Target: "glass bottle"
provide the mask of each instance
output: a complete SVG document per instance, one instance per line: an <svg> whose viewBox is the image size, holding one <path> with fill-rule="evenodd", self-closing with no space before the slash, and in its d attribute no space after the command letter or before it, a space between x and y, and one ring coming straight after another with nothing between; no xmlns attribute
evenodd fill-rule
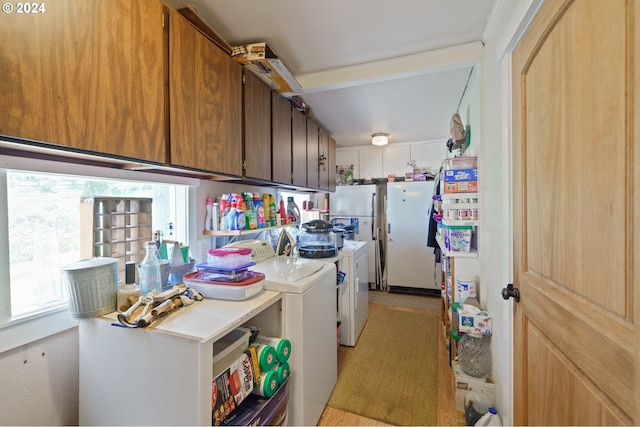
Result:
<svg viewBox="0 0 640 427"><path fill-rule="evenodd" d="M155 289L157 293L163 292L162 291L160 264L157 254L157 247L154 241L147 241L145 245L146 254L144 259L139 265L139 278L141 294L145 295Z"/></svg>
<svg viewBox="0 0 640 427"><path fill-rule="evenodd" d="M467 333L459 340L457 348L458 360L460 367L464 373L473 377L480 378L486 378L490 376L491 370L491 356L490 345L482 334Z"/></svg>

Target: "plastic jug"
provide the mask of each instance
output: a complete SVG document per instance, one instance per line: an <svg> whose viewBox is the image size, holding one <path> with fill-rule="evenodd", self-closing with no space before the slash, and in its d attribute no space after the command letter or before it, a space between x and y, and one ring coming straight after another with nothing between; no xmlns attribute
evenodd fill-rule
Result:
<svg viewBox="0 0 640 427"><path fill-rule="evenodd" d="M293 197L288 197L287 212L287 223L292 223L299 224L300 222L301 217L299 209L296 203L295 202Z"/></svg>
<svg viewBox="0 0 640 427"><path fill-rule="evenodd" d="M480 418L488 412L489 407L492 407L492 400L488 393L476 389L472 389L466 394L465 401L465 417L466 425L470 426L475 424Z"/></svg>
<svg viewBox="0 0 640 427"><path fill-rule="evenodd" d="M481 417L475 425L476 426L502 426L501 420L497 413L497 409L490 407L485 415Z"/></svg>

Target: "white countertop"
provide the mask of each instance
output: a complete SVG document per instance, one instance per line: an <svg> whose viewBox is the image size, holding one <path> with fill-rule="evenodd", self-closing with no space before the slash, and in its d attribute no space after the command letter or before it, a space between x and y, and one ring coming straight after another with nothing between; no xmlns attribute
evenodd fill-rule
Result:
<svg viewBox="0 0 640 427"><path fill-rule="evenodd" d="M322 258L317 260L327 262L335 262L346 256L352 256L359 250L367 245L367 242L362 241L348 240L344 240L343 244L343 248L338 251L338 255L334 257L328 258Z"/></svg>

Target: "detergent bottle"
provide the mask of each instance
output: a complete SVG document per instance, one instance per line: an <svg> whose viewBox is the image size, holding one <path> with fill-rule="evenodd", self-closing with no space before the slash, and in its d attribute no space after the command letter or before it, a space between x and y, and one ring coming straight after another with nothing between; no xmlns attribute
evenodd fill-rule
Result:
<svg viewBox="0 0 640 427"><path fill-rule="evenodd" d="M300 222L301 215L298 207L294 200L292 196L288 197L287 212L287 223L292 223L299 224Z"/></svg>
<svg viewBox="0 0 640 427"><path fill-rule="evenodd" d="M249 192L242 193L244 197L246 224L246 229L257 229L258 225L257 214L253 200L253 194Z"/></svg>
<svg viewBox="0 0 640 427"><path fill-rule="evenodd" d="M223 194L220 199L219 207L220 215L220 220L219 218L220 226L220 230L225 231L223 230L228 230L228 214L230 209L229 196L228 194Z"/></svg>
<svg viewBox="0 0 640 427"><path fill-rule="evenodd" d="M227 227L226 225L226 230L237 230L237 220L236 215L237 211L236 204L236 200L230 194L229 201L229 210L225 216Z"/></svg>
<svg viewBox="0 0 640 427"><path fill-rule="evenodd" d="M262 200L265 218L265 221L267 226L271 226L276 225L271 223L271 219L274 218L271 216L270 207L270 198L269 200L270 194L266 193L262 195Z"/></svg>
<svg viewBox="0 0 640 427"><path fill-rule="evenodd" d="M255 209L258 228L263 228L267 226L266 214L263 201L259 193L253 193L253 204Z"/></svg>
<svg viewBox="0 0 640 427"><path fill-rule="evenodd" d="M277 217L275 199L273 195L269 195L269 203L268 205L269 209L269 213L271 224L269 225L275 226L277 222Z"/></svg>
<svg viewBox="0 0 640 427"><path fill-rule="evenodd" d="M280 199L279 206L279 212L278 212L280 216L282 224L283 225L287 224L287 216L284 203L282 196Z"/></svg>
<svg viewBox="0 0 640 427"><path fill-rule="evenodd" d="M236 219L235 223L236 227L235 230L241 230L246 229L246 224L247 224L244 204L243 199L241 195L236 195L235 199L236 201Z"/></svg>

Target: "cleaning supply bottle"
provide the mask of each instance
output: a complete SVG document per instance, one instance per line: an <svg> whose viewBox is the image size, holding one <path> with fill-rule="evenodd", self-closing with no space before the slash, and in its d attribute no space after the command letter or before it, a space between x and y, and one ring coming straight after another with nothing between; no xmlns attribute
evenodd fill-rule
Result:
<svg viewBox="0 0 640 427"><path fill-rule="evenodd" d="M236 216L235 225L236 226L235 230L242 230L246 229L246 223L247 225L246 219L245 208L242 196L237 194L235 195L236 207L235 218Z"/></svg>
<svg viewBox="0 0 640 427"><path fill-rule="evenodd" d="M502 423L499 416L498 417L497 410L493 407L489 407L488 412L484 415L476 422L475 426L502 426Z"/></svg>
<svg viewBox="0 0 640 427"><path fill-rule="evenodd" d="M253 194L249 192L245 192L243 195L244 197L245 209L246 225L246 229L257 229L258 225L257 214L253 200Z"/></svg>
<svg viewBox="0 0 640 427"><path fill-rule="evenodd" d="M282 196L280 199L279 206L279 214L283 225L287 224L287 216L284 203Z"/></svg>
<svg viewBox="0 0 640 427"><path fill-rule="evenodd" d="M269 197L269 203L268 205L269 209L269 213L271 224L269 225L275 226L277 222L277 216L275 198L274 196L270 194Z"/></svg>
<svg viewBox="0 0 640 427"><path fill-rule="evenodd" d="M235 198L234 198L229 195L229 210L225 216L227 225L226 230L237 230L236 206L236 202Z"/></svg>
<svg viewBox="0 0 640 427"><path fill-rule="evenodd" d="M206 205L205 226L205 230L213 230L213 199L211 198L207 198L206 201Z"/></svg>
<svg viewBox="0 0 640 427"><path fill-rule="evenodd" d="M299 209L292 196L290 196L289 198L288 196L287 213L287 222L290 223L300 224L300 219L301 217Z"/></svg>
<svg viewBox="0 0 640 427"><path fill-rule="evenodd" d="M215 201L212 206L212 230L218 230L219 228L219 204Z"/></svg>
<svg viewBox="0 0 640 427"><path fill-rule="evenodd" d="M229 194L223 194L220 199L219 209L220 211L220 230L224 231L228 229L228 214L230 207Z"/></svg>
<svg viewBox="0 0 640 427"><path fill-rule="evenodd" d="M267 226L266 214L265 211L264 204L261 197L259 193L253 193L253 204L255 209L256 215L257 224L258 228L263 228Z"/></svg>
<svg viewBox="0 0 640 427"><path fill-rule="evenodd" d="M276 224L271 224L271 219L272 219L269 206L269 198L270 194L266 193L262 195L262 200L265 218L265 221L267 226L272 226Z"/></svg>

